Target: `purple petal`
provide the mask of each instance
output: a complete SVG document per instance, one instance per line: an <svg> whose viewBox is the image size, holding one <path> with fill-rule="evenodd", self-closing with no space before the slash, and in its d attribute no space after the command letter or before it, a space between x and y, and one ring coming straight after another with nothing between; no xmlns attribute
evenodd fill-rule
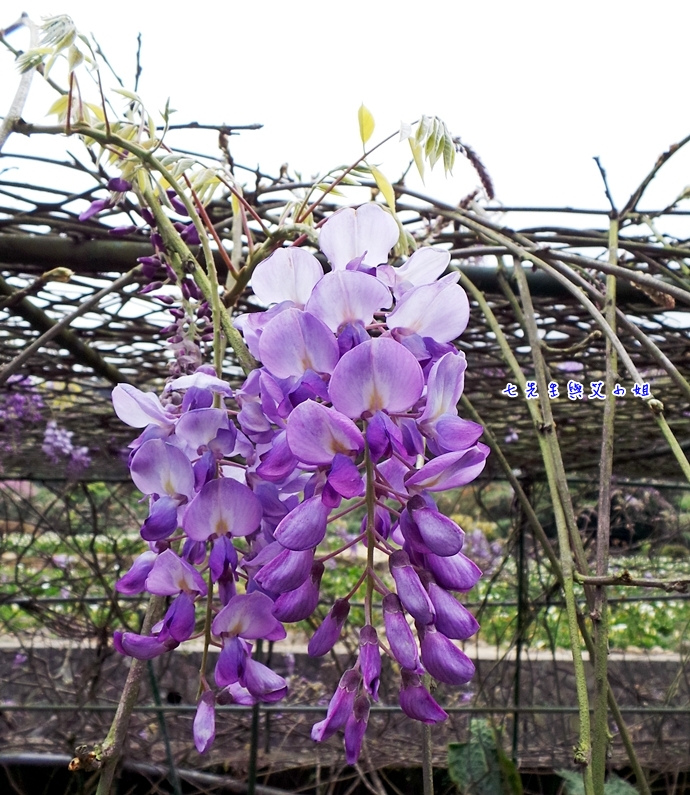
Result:
<svg viewBox="0 0 690 795"><path fill-rule="evenodd" d="M406 480L406 486L412 491L444 491L468 484L482 472L490 449L481 442L467 450L448 453L438 456L428 463Z"/></svg>
<svg viewBox="0 0 690 795"><path fill-rule="evenodd" d="M303 375L309 368L318 373L332 373L339 357L338 344L332 333L322 321L310 314L297 309L288 309L276 316L264 328L259 341L259 352L261 361L271 374L279 378L286 378Z"/></svg>
<svg viewBox="0 0 690 795"><path fill-rule="evenodd" d="M127 574L118 580L115 587L118 592L126 594L136 594L144 591L146 579L158 555L152 551L147 551L136 558Z"/></svg>
<svg viewBox="0 0 690 795"><path fill-rule="evenodd" d="M416 670L419 665L417 645L412 632L404 615L399 597L393 593L385 595L382 602L386 634L392 653L402 668Z"/></svg>
<svg viewBox="0 0 690 795"><path fill-rule="evenodd" d="M115 631L113 638L114 645L117 651L121 654L143 660L153 659L175 648L179 644L171 638L162 643L158 638L149 636L142 636L134 633Z"/></svg>
<svg viewBox="0 0 690 795"><path fill-rule="evenodd" d="M374 701L378 701L378 691L380 682L381 668L381 656L379 647L378 638L375 628L370 625L365 625L360 631L359 644L360 648L359 653L359 663L365 690L369 693Z"/></svg>
<svg viewBox="0 0 690 795"><path fill-rule="evenodd" d="M329 508L323 503L320 494L305 500L285 516L278 525L274 533L275 539L284 547L291 550L300 551L313 550L325 537Z"/></svg>
<svg viewBox="0 0 690 795"><path fill-rule="evenodd" d="M359 672L353 669L349 669L342 676L335 692L330 701L325 719L317 723L312 727L311 736L314 741L319 742L326 740L345 724L352 711L361 680Z"/></svg>
<svg viewBox="0 0 690 795"><path fill-rule="evenodd" d="M115 192L124 193L132 189L132 183L122 178L116 178L118 177L109 179L107 184L108 190Z"/></svg>
<svg viewBox="0 0 690 795"><path fill-rule="evenodd" d="M273 608L273 615L281 622L290 623L304 620L312 615L318 604L320 583L324 570L323 564L317 561L313 564L309 578L297 589L283 593L276 599Z"/></svg>
<svg viewBox="0 0 690 795"><path fill-rule="evenodd" d="M436 616L435 627L448 638L464 640L476 633L480 627L474 616L450 593L434 583L429 584L429 596L436 609Z"/></svg>
<svg viewBox="0 0 690 795"><path fill-rule="evenodd" d="M284 678L280 676L264 665L248 657L246 663L245 670L240 682L253 696L266 703L274 703L282 699L287 694L287 684Z"/></svg>
<svg viewBox="0 0 690 795"><path fill-rule="evenodd" d="M231 540L228 536L220 536L214 540L211 552L209 556L209 568L212 574L212 581L217 582L230 569L233 573L237 567L238 561L237 552Z"/></svg>
<svg viewBox="0 0 690 795"><path fill-rule="evenodd" d="M438 585L448 590L467 591L472 589L483 573L476 564L460 552L455 555L447 557L441 557L431 554L425 555L425 562L427 567L432 574Z"/></svg>
<svg viewBox="0 0 690 795"><path fill-rule="evenodd" d="M463 546L464 533L457 524L437 511L425 506L417 509L411 505L418 498L413 498L408 505L408 509L424 543L432 553L444 557L456 554Z"/></svg>
<svg viewBox="0 0 690 795"><path fill-rule="evenodd" d="M230 478L223 478L210 481L204 485L201 491L190 504L184 516L183 526L188 536L196 541L204 541L211 535L247 536L259 527L262 514L261 504L258 499L248 487Z"/></svg>
<svg viewBox="0 0 690 795"><path fill-rule="evenodd" d="M176 555L170 548L159 555L146 580L146 587L149 592L160 596L175 595L182 591L193 592L205 596L207 592L207 586L200 574L188 563Z"/></svg>
<svg viewBox="0 0 690 795"><path fill-rule="evenodd" d="M232 397L233 393L229 385L212 373L207 372L203 369L199 369L194 374L181 376L168 383L168 390L185 390L194 387L206 390L223 395L228 397Z"/></svg>
<svg viewBox="0 0 690 795"><path fill-rule="evenodd" d="M428 626L421 632L421 656L422 662L428 673L439 681L451 685L458 685L466 683L474 676L475 668L471 660L448 638L434 627Z"/></svg>
<svg viewBox="0 0 690 795"><path fill-rule="evenodd" d="M263 593L256 591L255 592L235 595L216 616L212 624L212 633L218 636L222 634L237 635L247 639L255 639L280 640L286 638L286 633L280 622L272 615L273 601Z"/></svg>
<svg viewBox="0 0 690 795"><path fill-rule="evenodd" d="M289 247L276 250L272 255L258 264L252 275L251 285L255 295L266 306L273 304L289 301L299 308L303 308L312 293L313 288L323 276L323 269L319 261L312 254L298 247Z"/></svg>
<svg viewBox="0 0 690 795"><path fill-rule="evenodd" d="M387 319L388 328L392 331L398 329L408 334L416 334L422 337L430 337L440 343L449 342L457 338L466 328L469 318L469 303L465 292L457 283L459 274L450 274L436 282L415 288L405 293Z"/></svg>
<svg viewBox="0 0 690 795"><path fill-rule="evenodd" d="M309 576L314 558L314 550L295 551L285 549L265 565L261 569L255 576L256 581L265 589L273 593L278 594L294 590L300 586Z"/></svg>
<svg viewBox="0 0 690 795"><path fill-rule="evenodd" d="M195 455L201 446L206 447L218 434L219 430L228 428L228 419L226 410L214 408L203 408L186 412L180 418L175 428L175 436L183 440Z"/></svg>
<svg viewBox="0 0 690 795"><path fill-rule="evenodd" d="M151 507L150 512L141 529L141 535L144 540L149 541L158 541L168 537L177 529L178 525L177 515L178 513L179 502L172 497L164 496L154 502Z"/></svg>
<svg viewBox="0 0 690 795"><path fill-rule="evenodd" d="M361 344L344 354L334 369L329 385L329 392L334 407L343 414L356 420L364 415L370 416L381 410L394 413L407 411L421 396L424 384L423 372L415 357L405 348L390 337L377 337Z"/></svg>
<svg viewBox="0 0 690 795"><path fill-rule="evenodd" d="M355 765L359 758L364 735L366 731L370 709L369 699L365 696L360 696L355 701L352 714L348 718L345 726L344 735L344 741L346 756L346 762L350 765Z"/></svg>
<svg viewBox="0 0 690 795"><path fill-rule="evenodd" d="M425 246L413 252L406 262L399 267L394 269L397 284L410 285L414 287L432 283L442 275L450 263L450 252L439 248Z"/></svg>
<svg viewBox="0 0 690 795"><path fill-rule="evenodd" d="M460 352L446 354L433 364L428 376L425 408L419 420L419 424L436 421L441 415L455 412L464 387L464 375L467 365L464 353Z"/></svg>
<svg viewBox="0 0 690 795"><path fill-rule="evenodd" d="M132 480L140 491L145 494L167 495L174 497L181 494L190 499L194 492L194 477L192 467L189 460L180 449L159 439L152 439L147 441L137 450L132 459L130 466Z"/></svg>
<svg viewBox="0 0 690 795"><path fill-rule="evenodd" d="M338 640L350 610L350 606L348 601L344 599L337 599L333 606L319 627L314 633L308 644L308 654L312 657L318 657L323 655L330 651Z"/></svg>
<svg viewBox="0 0 690 795"><path fill-rule="evenodd" d="M337 494L348 499L357 496L361 496L364 492L364 482L359 470L352 460L343 454L337 453L333 460L333 464L327 477L327 483Z"/></svg>
<svg viewBox="0 0 690 795"><path fill-rule="evenodd" d="M174 418L167 414L157 395L151 392L143 392L135 387L128 384L118 384L113 390L111 397L116 414L121 420L132 427L143 428L149 425L154 424L172 430L174 423Z"/></svg>
<svg viewBox="0 0 690 795"><path fill-rule="evenodd" d="M429 693L422 683L421 678L418 674L402 669L402 684L399 698L401 707L407 716L427 724L434 724L445 720L449 716L437 703Z"/></svg>
<svg viewBox="0 0 690 795"><path fill-rule="evenodd" d="M431 428L423 430L430 439L430 449L432 445L439 455L447 452L464 451L475 445L483 432L483 427L478 424L451 414L441 416Z"/></svg>
<svg viewBox="0 0 690 795"><path fill-rule="evenodd" d="M93 201L88 208L79 215L79 221L85 221L98 214L103 210L112 206L112 200L110 199L101 199Z"/></svg>
<svg viewBox="0 0 690 795"><path fill-rule="evenodd" d="M217 660L214 675L216 685L220 688L224 688L230 685L237 683L244 672L248 656L247 645L239 637L229 637L224 639L223 646Z"/></svg>
<svg viewBox="0 0 690 795"><path fill-rule="evenodd" d="M213 743L215 738L215 698L212 691L206 690L201 696L199 700L193 726L193 735L196 749L201 754L206 753Z"/></svg>
<svg viewBox="0 0 690 795"><path fill-rule="evenodd" d="M405 608L420 624L425 625L431 623L435 617L435 610L427 593L423 586L419 576L412 566L406 552L398 550L391 554L389 561L389 567L396 584L396 589L401 602Z"/></svg>
<svg viewBox="0 0 690 795"><path fill-rule="evenodd" d="M373 276L359 271L336 270L325 275L316 286L306 305L306 310L318 317L336 334L347 325L362 324L366 326L373 321L374 313L391 306L392 296L388 288Z"/></svg>
<svg viewBox="0 0 690 795"><path fill-rule="evenodd" d="M352 420L337 411L309 399L296 407L290 415L287 425L287 440L293 454L304 464L319 465L329 465L338 452L352 457L357 455L364 449L364 439L361 432Z"/></svg>
<svg viewBox="0 0 690 795"><path fill-rule="evenodd" d="M403 442L403 436L400 429L384 411L378 411L366 424L366 437L371 458L374 463L378 463L384 456L390 455L393 450L404 455L405 450Z"/></svg>
<svg viewBox="0 0 690 795"><path fill-rule="evenodd" d="M380 206L373 203L361 205L357 210L350 208L344 208L333 214L320 230L319 246L335 270L344 270L349 262L365 254L363 264L374 266L387 262L389 252L398 241L399 231L397 224L393 217Z"/></svg>
<svg viewBox="0 0 690 795"><path fill-rule="evenodd" d="M196 620L194 603L190 597L185 593L181 593L170 605L163 620L164 629L173 639L179 643L188 640L194 632Z"/></svg>

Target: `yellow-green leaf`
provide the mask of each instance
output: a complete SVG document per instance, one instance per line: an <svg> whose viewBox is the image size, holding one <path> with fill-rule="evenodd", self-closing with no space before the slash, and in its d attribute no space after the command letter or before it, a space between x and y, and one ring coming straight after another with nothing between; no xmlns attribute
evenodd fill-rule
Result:
<svg viewBox="0 0 690 795"><path fill-rule="evenodd" d="M392 186L386 177L378 168L371 166L371 172L391 211L395 214L395 194Z"/></svg>
<svg viewBox="0 0 690 795"><path fill-rule="evenodd" d="M413 156L415 164L422 180L424 183L424 155L422 145L417 140L410 138L408 140Z"/></svg>
<svg viewBox="0 0 690 795"><path fill-rule="evenodd" d="M452 170L454 165L456 152L454 143L450 133L447 129L444 138L443 154L444 170L446 174L452 173Z"/></svg>
<svg viewBox="0 0 690 795"><path fill-rule="evenodd" d="M66 116L69 99L68 95L65 94L57 99L53 104L48 111L48 115L56 114L59 118L63 118Z"/></svg>
<svg viewBox="0 0 690 795"><path fill-rule="evenodd" d="M360 136L363 144L366 144L374 132L375 124L373 116L363 103L358 110L358 117Z"/></svg>

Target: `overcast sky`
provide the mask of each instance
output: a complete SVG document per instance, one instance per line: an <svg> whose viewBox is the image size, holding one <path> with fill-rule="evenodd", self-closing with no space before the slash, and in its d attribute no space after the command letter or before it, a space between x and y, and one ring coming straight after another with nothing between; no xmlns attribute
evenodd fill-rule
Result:
<svg viewBox="0 0 690 795"><path fill-rule="evenodd" d="M361 151L357 128L357 108L363 101L377 120L376 138L425 113L442 117L452 131L477 150L492 175L502 203L607 207L593 155L601 156L617 203L622 204L664 148L690 133L690 105L687 96L689 5L678 0L658 0L653 4L631 0L548 2L509 0L414 3L367 0L239 3L231 0L179 4L183 14L162 3L99 3L76 0L5 0L0 11L0 26L6 27L25 9L36 21L46 15L68 13L81 31L94 34L128 87L132 87L138 31L143 37L141 94L152 111L171 98L177 121L222 122L230 124L264 123L264 129L234 139L232 150L236 161L275 173L284 161L307 176L354 159ZM669 202L690 182L690 154L671 165L658 188L650 192L647 207ZM427 181L426 192L450 198L463 196L476 185L476 177L461 167L449 184L441 176ZM11 57L0 49L0 114L8 108L17 83ZM392 142L377 159L389 177L395 179L408 156L407 146ZM23 117L40 123L53 97L37 89ZM15 46L26 46L24 34L11 38ZM213 152L212 135L199 147ZM11 141L8 151L25 142Z"/></svg>

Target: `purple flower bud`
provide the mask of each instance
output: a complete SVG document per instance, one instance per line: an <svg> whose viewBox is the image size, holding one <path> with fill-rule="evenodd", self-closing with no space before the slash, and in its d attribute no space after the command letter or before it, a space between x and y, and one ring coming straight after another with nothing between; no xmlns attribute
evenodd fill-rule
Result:
<svg viewBox="0 0 690 795"><path fill-rule="evenodd" d="M361 680L359 672L349 668L343 675L333 696L330 701L325 719L317 723L312 727L311 736L314 741L319 742L323 741L334 735L336 731L344 725L352 712L356 696Z"/></svg>
<svg viewBox="0 0 690 795"><path fill-rule="evenodd" d="M449 715L439 706L422 683L421 677L416 673L402 669L402 683L399 697L401 709L409 717L427 724L433 724L444 721Z"/></svg>
<svg viewBox="0 0 690 795"><path fill-rule="evenodd" d="M425 556L426 566L440 586L448 590L467 591L472 589L483 573L476 564L460 552L448 557L440 557L431 553Z"/></svg>
<svg viewBox="0 0 690 795"><path fill-rule="evenodd" d="M447 637L462 640L468 638L479 630L479 624L471 613L451 594L434 583L429 583L429 595L436 610L436 618L435 625L437 629Z"/></svg>
<svg viewBox="0 0 690 795"><path fill-rule="evenodd" d="M319 495L306 499L284 517L275 530L274 537L283 546L291 550L300 551L314 548L322 541L325 535L329 510L323 503Z"/></svg>
<svg viewBox="0 0 690 795"><path fill-rule="evenodd" d="M439 556L447 557L458 553L463 545L464 534L460 527L449 518L444 516L435 509L428 507L420 497L414 497L409 501L407 510L411 516L424 543L429 551Z"/></svg>
<svg viewBox="0 0 690 795"><path fill-rule="evenodd" d="M397 550L389 557L389 567L396 584L397 593L404 607L420 624L425 625L431 623L435 617L435 609L425 590L417 573L412 566L407 553L402 550Z"/></svg>
<svg viewBox="0 0 690 795"><path fill-rule="evenodd" d="M103 210L112 206L111 199L101 199L93 201L87 209L79 215L79 221L85 221L98 214Z"/></svg>
<svg viewBox="0 0 690 795"><path fill-rule="evenodd" d="M181 556L188 562L193 565L198 565L204 562L206 555L206 543L188 538L184 544Z"/></svg>
<svg viewBox="0 0 690 795"><path fill-rule="evenodd" d="M174 649L179 645L174 639L170 638L162 642L156 637L152 636L144 636L129 632L114 631L113 642L116 649L120 654L133 657L137 659L146 660L152 659Z"/></svg>
<svg viewBox="0 0 690 795"><path fill-rule="evenodd" d="M124 237L133 233L137 231L137 227L132 225L127 225L113 228L108 231L108 235L115 237Z"/></svg>
<svg viewBox="0 0 690 795"><path fill-rule="evenodd" d="M175 191L169 188L166 192L168 198L172 206L177 213L184 216L188 216L189 214L187 209L183 202L179 199Z"/></svg>
<svg viewBox="0 0 690 795"><path fill-rule="evenodd" d="M312 657L319 657L331 650L339 638L343 626L350 610L350 605L348 601L344 599L337 599L335 603L322 623L311 638L308 645L308 654Z"/></svg>
<svg viewBox="0 0 690 795"><path fill-rule="evenodd" d="M186 242L188 246L195 246L200 245L200 237L197 229L193 223L186 224L181 232L181 238Z"/></svg>
<svg viewBox="0 0 690 795"><path fill-rule="evenodd" d="M311 616L318 604L320 583L324 570L324 565L316 560L312 566L309 578L297 589L283 593L276 599L273 610L273 615L282 622L295 622L303 620Z"/></svg>
<svg viewBox="0 0 690 795"><path fill-rule="evenodd" d="M283 549L255 575L256 582L266 590L276 594L294 590L300 586L309 577L314 557L314 550L296 551Z"/></svg>
<svg viewBox="0 0 690 795"><path fill-rule="evenodd" d="M124 179L120 178L111 178L107 184L108 190L120 193L124 193L132 189L132 183Z"/></svg>
<svg viewBox="0 0 690 795"><path fill-rule="evenodd" d="M344 741L347 765L355 765L358 760L364 735L366 731L370 709L369 699L363 695L355 700L352 714L348 718L345 726L344 735Z"/></svg>
<svg viewBox="0 0 690 795"><path fill-rule="evenodd" d="M201 754L205 753L213 743L215 738L215 698L212 691L206 690L202 695L199 700L193 726L193 735L195 744L197 751Z"/></svg>
<svg viewBox="0 0 690 795"><path fill-rule="evenodd" d="M141 529L141 535L144 540L149 541L157 541L168 537L175 531L178 525L177 518L177 510L179 506L178 500L169 496L163 496L152 504L149 515L145 521Z"/></svg>
<svg viewBox="0 0 690 795"><path fill-rule="evenodd" d="M146 578L147 578L157 557L156 553L152 551L148 551L137 557L128 573L118 580L115 587L120 593L129 594L133 594L142 593L145 589Z"/></svg>
<svg viewBox="0 0 690 795"><path fill-rule="evenodd" d="M156 224L155 219L152 213L146 208L140 208L139 212L142 218L146 224L153 228Z"/></svg>
<svg viewBox="0 0 690 795"><path fill-rule="evenodd" d="M421 660L429 674L439 681L452 685L466 684L473 676L475 671L474 663L448 638L431 625L420 630Z"/></svg>
<svg viewBox="0 0 690 795"><path fill-rule="evenodd" d="M394 657L402 667L414 671L419 668L419 659L416 641L404 615L400 601L396 594L391 593L384 596L382 603L386 635Z"/></svg>
<svg viewBox="0 0 690 795"><path fill-rule="evenodd" d="M362 675L364 688L371 696L374 701L378 701L378 691L380 682L381 666L381 657L379 648L377 632L373 626L366 624L360 631L359 644L360 648L359 655L359 662Z"/></svg>

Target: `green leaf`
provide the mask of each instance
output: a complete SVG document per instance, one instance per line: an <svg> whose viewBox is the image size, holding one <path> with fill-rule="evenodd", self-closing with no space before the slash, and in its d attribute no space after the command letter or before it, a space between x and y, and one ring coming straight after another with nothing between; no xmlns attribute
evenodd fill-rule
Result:
<svg viewBox="0 0 690 795"><path fill-rule="evenodd" d="M585 793L583 778L581 773L564 770L555 771L557 775L564 779L566 791L567 795L584 795Z"/></svg>
<svg viewBox="0 0 690 795"><path fill-rule="evenodd" d="M363 103L358 110L358 116L360 136L363 144L365 145L374 132L375 124L373 116Z"/></svg>
<svg viewBox="0 0 690 795"><path fill-rule="evenodd" d="M141 105L143 105L141 98L135 93L123 88L113 88L112 90L128 99Z"/></svg>
<svg viewBox="0 0 690 795"><path fill-rule="evenodd" d="M421 144L416 140L411 137L408 141L412 152L415 164L422 180L424 183L424 163L423 150Z"/></svg>
<svg viewBox="0 0 690 795"><path fill-rule="evenodd" d="M415 141L422 146L424 145L432 125L432 118L423 115L421 119L415 135Z"/></svg>
<svg viewBox="0 0 690 795"><path fill-rule="evenodd" d="M451 134L446 127L443 144L443 156L444 170L447 175L451 173L454 165L456 153L455 145Z"/></svg>
<svg viewBox="0 0 690 795"><path fill-rule="evenodd" d="M626 781L611 773L605 783L604 790L605 795L637 795L637 790Z"/></svg>
<svg viewBox="0 0 690 795"><path fill-rule="evenodd" d="M465 743L451 743L448 747L448 767L450 777L464 795L521 795L522 787L516 768L499 748L495 734L487 720L471 720L470 725L470 740Z"/></svg>
<svg viewBox="0 0 690 795"><path fill-rule="evenodd" d="M389 207L395 216L395 206L396 202L395 197L395 193L392 186L386 177L378 168L371 166L371 172L375 180Z"/></svg>
<svg viewBox="0 0 690 795"><path fill-rule="evenodd" d="M556 774L564 779L566 795L585 795L585 791L582 773L564 770L557 770ZM636 795L637 791L634 787L611 772L604 786L604 791L605 795Z"/></svg>

